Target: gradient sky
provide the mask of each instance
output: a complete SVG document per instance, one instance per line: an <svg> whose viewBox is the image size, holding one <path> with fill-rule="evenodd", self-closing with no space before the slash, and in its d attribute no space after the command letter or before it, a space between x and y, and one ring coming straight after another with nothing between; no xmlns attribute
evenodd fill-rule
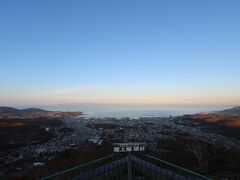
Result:
<svg viewBox="0 0 240 180"><path fill-rule="evenodd" d="M228 104L235 105L240 104L240 0L122 0L116 1L108 0L0 0L0 105L39 104L86 103L134 103L165 104Z"/></svg>

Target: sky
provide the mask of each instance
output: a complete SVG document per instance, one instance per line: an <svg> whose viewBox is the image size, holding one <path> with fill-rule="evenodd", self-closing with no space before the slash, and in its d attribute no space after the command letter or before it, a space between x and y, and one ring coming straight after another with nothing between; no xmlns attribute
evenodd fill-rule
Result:
<svg viewBox="0 0 240 180"><path fill-rule="evenodd" d="M53 104L79 103L150 104L197 104L240 105L240 0L234 0L123 0L119 1L107 0L13 0L0 0L0 105Z"/></svg>

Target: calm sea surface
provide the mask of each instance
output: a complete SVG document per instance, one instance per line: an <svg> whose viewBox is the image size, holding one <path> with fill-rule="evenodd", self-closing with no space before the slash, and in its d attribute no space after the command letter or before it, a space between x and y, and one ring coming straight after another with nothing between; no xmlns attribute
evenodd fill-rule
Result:
<svg viewBox="0 0 240 180"><path fill-rule="evenodd" d="M71 105L67 104L69 105L46 106L38 106L41 108L48 110L72 111L81 111L88 115L86 116L89 117L114 117L118 118L125 117L135 118L142 117L157 116L166 117L170 115L175 116L187 114L193 114L203 112L209 112L213 111L222 110L231 107L223 106L213 106L179 105L112 105L106 104L108 105L92 104L77 104Z"/></svg>

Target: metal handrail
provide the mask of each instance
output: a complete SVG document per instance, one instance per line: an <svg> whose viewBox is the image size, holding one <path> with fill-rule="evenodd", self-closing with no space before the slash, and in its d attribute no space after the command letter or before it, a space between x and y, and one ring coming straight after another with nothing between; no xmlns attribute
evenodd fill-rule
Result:
<svg viewBox="0 0 240 180"><path fill-rule="evenodd" d="M166 161L152 156L150 155L145 154L146 157L153 159L157 161L168 165L175 168L186 172L202 178L208 180L212 180L211 178L207 177L192 171L177 165Z"/></svg>
<svg viewBox="0 0 240 180"><path fill-rule="evenodd" d="M63 175L64 174L75 170L80 169L85 166L87 166L101 161L104 160L111 158L115 156L113 153L112 155L111 155L97 159L98 160L94 160L84 164L82 164L78 166L64 170L65 171L58 172L49 176L41 178L39 179L41 180L45 180L56 177L57 176Z"/></svg>
<svg viewBox="0 0 240 180"><path fill-rule="evenodd" d="M113 154L108 156L100 158L78 166L71 168L65 170L46 177L40 178L40 180L46 180L58 178L63 178L70 175L70 176L75 177L70 173L74 173L75 170L75 176L79 176L81 173L82 175L85 173L89 173L93 170L99 169L99 170L107 165L108 167L106 172L102 172L100 173L105 173L109 172L113 168L115 164L118 164L118 161L126 158L126 156L121 156L124 154L122 154L118 158L117 154ZM139 155L132 155L131 159L133 160L133 164L137 162L134 162L134 158L138 157L142 162L143 160L143 165L142 163L138 164L141 166L142 164L143 168L147 168L147 170L149 166L145 167L144 166L146 163L150 164L152 166L156 166L161 169L162 169L162 172L172 172L173 175L177 175L174 177L180 177L177 179L187 179L189 178L211 180L211 178L204 176L192 171L174 164L152 156L151 155L143 154L142 155L138 154ZM154 164L160 162L163 166L162 168L161 166ZM152 173L156 173L160 175L165 176L157 171ZM119 167L120 166L116 166L115 168ZM149 170L152 170L151 167ZM76 175L78 172L79 174L77 175ZM166 176L166 178L170 178L168 177ZM119 163L122 165L124 164ZM127 163L127 158L126 161Z"/></svg>

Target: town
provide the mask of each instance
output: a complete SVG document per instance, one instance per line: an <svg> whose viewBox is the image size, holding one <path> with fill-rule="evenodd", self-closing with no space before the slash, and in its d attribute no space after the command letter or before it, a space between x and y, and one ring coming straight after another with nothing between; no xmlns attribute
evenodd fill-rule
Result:
<svg viewBox="0 0 240 180"><path fill-rule="evenodd" d="M1 167L2 170L0 175L5 175L4 166L18 161L22 159L28 159L27 164L23 163L16 167L16 171L44 166L47 162L57 157L59 153L72 149L76 149L81 148L81 146L87 143L93 144L100 146L105 143L124 142L145 142L149 151L156 151L162 148L158 144L158 140L172 140L180 136L192 139L198 139L207 143L209 143L215 146L221 146L239 153L240 151L240 143L239 139L231 137L227 137L223 135L207 131L206 128L201 128L197 122L193 122L189 123L188 121L184 120L184 116L174 117L144 117L136 119L131 119L127 117L118 119L116 118L94 118L80 117L76 118L72 117L66 117L62 119L63 124L54 128L48 127L44 127L46 132L51 132L55 135L50 140L44 143L37 143L31 142L26 146L20 147L13 151L2 152L0 157Z"/></svg>

